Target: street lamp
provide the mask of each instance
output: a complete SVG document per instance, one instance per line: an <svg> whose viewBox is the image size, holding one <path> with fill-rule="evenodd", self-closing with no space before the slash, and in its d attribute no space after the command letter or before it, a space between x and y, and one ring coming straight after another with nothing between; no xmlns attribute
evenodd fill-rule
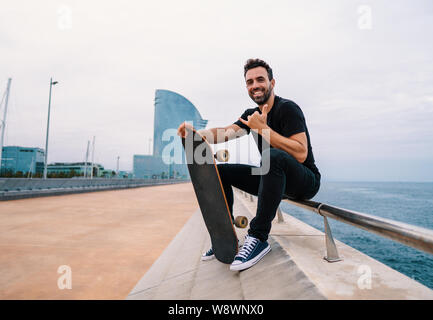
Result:
<svg viewBox="0 0 433 320"><path fill-rule="evenodd" d="M52 78L50 78L50 86L49 95L48 114L47 126L46 137L45 155L44 166L44 173L43 178L46 179L47 179L47 162L48 148L48 144L49 130L50 114L51 98L52 86L58 83L57 81L52 82Z"/></svg>

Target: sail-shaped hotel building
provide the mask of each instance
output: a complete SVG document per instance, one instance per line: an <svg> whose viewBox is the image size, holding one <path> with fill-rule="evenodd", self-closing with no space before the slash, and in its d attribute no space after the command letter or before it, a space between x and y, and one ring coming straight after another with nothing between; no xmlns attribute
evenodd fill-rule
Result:
<svg viewBox="0 0 433 320"><path fill-rule="evenodd" d="M176 134L178 126L185 121L192 123L196 129L206 128L207 120L202 119L201 115L193 104L183 96L173 91L158 89L155 94L154 130L153 147L153 155L134 155L133 162L133 169L135 178L182 178L189 177L180 137Z"/></svg>

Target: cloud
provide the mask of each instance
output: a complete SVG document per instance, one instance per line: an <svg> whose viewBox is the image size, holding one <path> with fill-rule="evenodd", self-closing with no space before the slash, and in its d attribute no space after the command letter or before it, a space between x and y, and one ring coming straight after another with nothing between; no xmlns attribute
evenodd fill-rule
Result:
<svg viewBox="0 0 433 320"><path fill-rule="evenodd" d="M387 1L364 2L354 1L271 1L220 1L207 2L193 1L124 2L112 1L49 1L39 2L25 1L4 3L0 15L0 49L2 53L0 68L5 88L7 76L13 77L6 144L44 146L49 79L52 75L59 83L53 90L52 126L50 130L50 160L66 161L84 158L87 141L96 135L96 157L106 167L115 168L117 155L121 155L121 170L132 169L132 155L148 153L148 137L153 137L153 103L155 90L159 88L177 91L193 102L211 126L223 126L234 122L246 108L253 105L245 90L242 72L243 63L250 57L260 57L272 64L277 82L276 93L297 102L304 111L318 162L326 163L323 169L336 172L335 177L348 178L352 173L337 169L361 159L374 159L386 155L398 163L395 154L410 154L424 164L424 159L431 159L433 94L432 27L433 6L430 1L393 1L391 6ZM371 6L372 30L360 30L358 8L360 4ZM242 152L240 159L257 159L257 154L249 158L248 152ZM367 173L370 166L361 164L360 171ZM382 161L379 166L388 166Z"/></svg>

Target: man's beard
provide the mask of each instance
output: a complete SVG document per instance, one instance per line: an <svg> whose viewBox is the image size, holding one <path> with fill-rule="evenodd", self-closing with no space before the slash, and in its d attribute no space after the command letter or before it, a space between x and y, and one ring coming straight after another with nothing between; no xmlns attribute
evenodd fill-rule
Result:
<svg viewBox="0 0 433 320"><path fill-rule="evenodd" d="M249 93L250 98L256 103L259 105L263 105L270 97L272 93L271 84L268 89L263 92L263 96L259 97L254 97L254 93L255 92Z"/></svg>

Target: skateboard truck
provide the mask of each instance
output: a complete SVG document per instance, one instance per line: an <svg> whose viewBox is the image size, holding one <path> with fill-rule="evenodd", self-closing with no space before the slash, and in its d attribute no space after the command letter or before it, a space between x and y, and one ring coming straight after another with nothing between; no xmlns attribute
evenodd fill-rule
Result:
<svg viewBox="0 0 433 320"><path fill-rule="evenodd" d="M219 150L215 153L214 157L220 162L227 162L229 159L229 151L227 150Z"/></svg>

